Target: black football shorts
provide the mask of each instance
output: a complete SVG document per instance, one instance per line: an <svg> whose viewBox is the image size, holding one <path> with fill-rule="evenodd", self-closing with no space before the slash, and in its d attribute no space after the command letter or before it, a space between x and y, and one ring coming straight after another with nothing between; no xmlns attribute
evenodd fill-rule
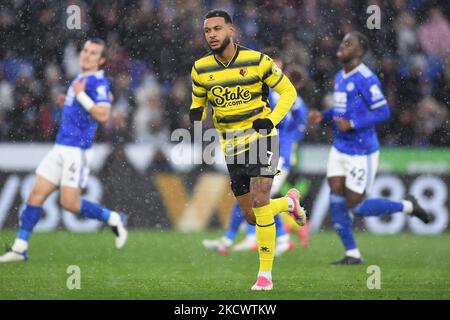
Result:
<svg viewBox="0 0 450 320"><path fill-rule="evenodd" d="M250 181L252 177L265 177L272 178L279 172L277 169L280 155L279 144L279 140L277 135L273 136L263 137L250 142L248 150L232 156L226 156L227 167L230 175L231 184L231 188L235 196L240 196L250 192Z"/></svg>

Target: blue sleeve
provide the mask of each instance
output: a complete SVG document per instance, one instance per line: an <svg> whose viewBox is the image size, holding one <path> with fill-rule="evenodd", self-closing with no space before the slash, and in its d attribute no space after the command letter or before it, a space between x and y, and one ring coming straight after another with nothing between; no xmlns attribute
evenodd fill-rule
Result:
<svg viewBox="0 0 450 320"><path fill-rule="evenodd" d="M306 130L306 126L308 119L308 111L302 99L298 96L293 105L284 119L280 123L278 127L281 131L283 135L287 135L295 141L303 139L304 135L304 131Z"/></svg>
<svg viewBox="0 0 450 320"><path fill-rule="evenodd" d="M359 92L365 102L369 110L374 110L387 104L386 99L382 91L380 82L377 77L374 75L369 78L363 80L358 83Z"/></svg>
<svg viewBox="0 0 450 320"><path fill-rule="evenodd" d="M353 129L359 129L368 127L386 122L390 117L390 110L388 105L386 103L382 106L367 112L351 120Z"/></svg>
<svg viewBox="0 0 450 320"><path fill-rule="evenodd" d="M359 113L357 117L352 117L351 121L354 129L359 129L375 125L380 124L386 121L390 118L390 110L384 95L381 89L380 82L376 76L372 76L366 81L362 81L360 84L360 93L367 106L367 111L363 113Z"/></svg>
<svg viewBox="0 0 450 320"><path fill-rule="evenodd" d="M300 141L304 139L304 135L307 127L308 119L308 109L306 105L303 100L299 99L299 103L293 111L293 117L296 124L296 130L297 134L296 136L296 140Z"/></svg>
<svg viewBox="0 0 450 320"><path fill-rule="evenodd" d="M109 104L111 103L109 95L109 90L110 92L108 80L104 79L99 80L94 83L93 97L92 97L95 103L102 103Z"/></svg>

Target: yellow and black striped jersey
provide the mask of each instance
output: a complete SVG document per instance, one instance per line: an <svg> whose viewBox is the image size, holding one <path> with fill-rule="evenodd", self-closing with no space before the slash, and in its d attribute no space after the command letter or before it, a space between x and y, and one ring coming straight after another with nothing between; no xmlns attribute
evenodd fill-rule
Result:
<svg viewBox="0 0 450 320"><path fill-rule="evenodd" d="M213 122L221 137L221 145L226 155L235 154L245 151L249 143L260 136L257 132L251 134L239 135L240 138L226 139L225 134L230 131L234 132L252 128L253 121L258 118L269 118L275 126L282 120L296 99L297 94L295 89L289 80L276 65L271 58L260 52L237 45L235 54L228 64L221 63L212 53L196 61L193 66L191 74L192 82L192 100L191 109L203 108L203 120L206 115L206 108L208 104L213 108ZM270 87L281 95L277 105L272 112L267 99ZM271 135L277 135L276 130L272 130Z"/></svg>

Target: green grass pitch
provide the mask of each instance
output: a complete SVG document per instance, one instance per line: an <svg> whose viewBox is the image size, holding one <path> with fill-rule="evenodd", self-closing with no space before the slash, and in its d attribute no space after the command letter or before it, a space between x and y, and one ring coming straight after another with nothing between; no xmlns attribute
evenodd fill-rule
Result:
<svg viewBox="0 0 450 320"><path fill-rule="evenodd" d="M393 236L381 236L358 232L357 240L366 262L361 266L330 266L329 262L343 256L342 246L333 232L312 233L310 249L303 251L298 247L275 260L273 275L274 290L270 292L251 292L250 287L254 283L258 265L257 252L236 253L223 257L204 249L201 244L201 239L221 236L222 230L193 233L182 233L174 231L146 230L131 231L127 245L121 251L113 248L113 235L106 229L98 233L78 234L61 231L49 233L35 233L32 238L29 261L15 264L0 264L0 299L233 299L450 299L450 235L420 236L407 233ZM71 265L79 265L81 273L81 289L69 290L66 285L69 275L66 268ZM378 265L381 270L381 289L367 289L368 265ZM14 238L15 230L2 230L0 234L0 243L10 243Z"/></svg>

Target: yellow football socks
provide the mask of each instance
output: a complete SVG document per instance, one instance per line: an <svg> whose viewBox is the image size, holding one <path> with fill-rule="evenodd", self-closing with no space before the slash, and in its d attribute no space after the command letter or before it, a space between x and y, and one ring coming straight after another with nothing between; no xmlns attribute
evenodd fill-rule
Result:
<svg viewBox="0 0 450 320"><path fill-rule="evenodd" d="M271 272L274 258L276 231L274 216L279 213L288 211L288 199L285 197L275 199L271 199L269 204L265 206L253 209L256 219L256 237L258 246L260 265L259 272Z"/></svg>
<svg viewBox="0 0 450 320"><path fill-rule="evenodd" d="M275 240L276 234L276 230L274 218L274 207L271 203L265 206L257 208L253 208L254 213L256 218L256 237L258 246L260 265L259 271L271 271L274 258Z"/></svg>
<svg viewBox="0 0 450 320"><path fill-rule="evenodd" d="M280 197L282 198L272 199L270 201L270 205L272 205L273 206L275 211L274 211L273 215L277 215L276 214L288 211L288 198L284 197Z"/></svg>

